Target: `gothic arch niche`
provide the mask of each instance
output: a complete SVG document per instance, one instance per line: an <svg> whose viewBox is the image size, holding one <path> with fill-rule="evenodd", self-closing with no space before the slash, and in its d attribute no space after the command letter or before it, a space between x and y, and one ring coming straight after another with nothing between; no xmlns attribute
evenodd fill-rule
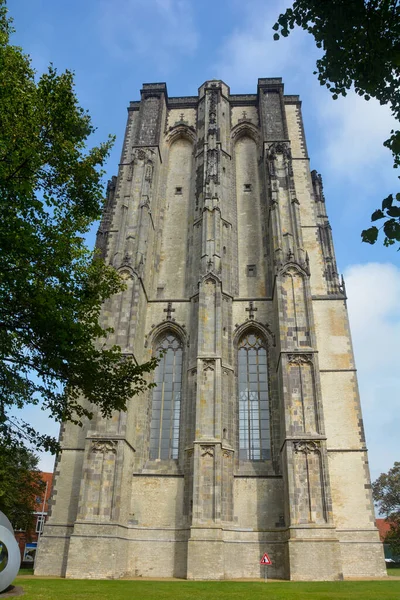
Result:
<svg viewBox="0 0 400 600"><path fill-rule="evenodd" d="M294 325L289 329L288 327L286 344L288 349L311 347L311 340L309 310L308 306L306 276L304 272L295 265L290 265L281 272L281 291L285 298L285 302L282 307L282 312L283 322L290 322Z"/></svg>
<svg viewBox="0 0 400 600"><path fill-rule="evenodd" d="M258 145L260 142L260 137L257 129L252 122L247 120L236 125L232 130L231 134L231 138L235 144L241 137L251 137Z"/></svg>
<svg viewBox="0 0 400 600"><path fill-rule="evenodd" d="M304 524L313 523L322 525L328 521L327 507L325 493L325 481L320 441L316 440L298 440L293 442L293 468L294 485L296 500L294 504L293 524Z"/></svg>
<svg viewBox="0 0 400 600"><path fill-rule="evenodd" d="M237 138L235 145L236 198L237 202L238 246L239 292L240 297L266 296L266 283L264 269L262 268L264 252L261 227L262 219L260 200L260 186L258 168L258 150L256 142L250 134L243 131Z"/></svg>
<svg viewBox="0 0 400 600"><path fill-rule="evenodd" d="M320 420L313 359L311 354L296 353L288 355L288 372L289 376L288 387L289 396L293 407L293 411L295 418L292 417L290 424L290 430L292 435L318 434L322 433L320 425Z"/></svg>
<svg viewBox="0 0 400 600"><path fill-rule="evenodd" d="M131 317L132 310L137 281L137 273L129 265L125 264L118 269L119 274L123 280L125 285L125 289L115 294L105 301L102 313L104 321L102 323L104 327L112 327L114 331L109 333L108 340L109 345L115 344L119 345L124 352L131 350L131 346L134 335L134 330L135 324Z"/></svg>
<svg viewBox="0 0 400 600"><path fill-rule="evenodd" d="M237 384L238 418L238 438L239 460L243 461L262 461L271 460L271 428L270 405L270 384L268 370L268 362L267 339L258 328L250 327L243 329L237 340Z"/></svg>
<svg viewBox="0 0 400 600"><path fill-rule="evenodd" d="M170 329L166 329L154 340L153 353L159 355L160 359L154 373L154 381L156 385L151 392L151 411L149 456L151 460L163 460L178 459L179 453L179 447L181 412L182 379L183 359L183 344L181 338L177 336L175 332Z"/></svg>
<svg viewBox="0 0 400 600"><path fill-rule="evenodd" d="M193 146L187 137L174 137L169 149L167 171L166 197L164 211L161 226L162 237L158 281L158 287L163 289L164 298L175 298L184 297L185 291L187 247L189 220L189 211L192 169L193 165Z"/></svg>

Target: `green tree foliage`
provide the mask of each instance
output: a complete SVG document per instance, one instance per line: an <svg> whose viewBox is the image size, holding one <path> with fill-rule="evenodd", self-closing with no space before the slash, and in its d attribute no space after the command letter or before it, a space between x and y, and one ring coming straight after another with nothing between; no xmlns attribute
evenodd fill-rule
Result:
<svg viewBox="0 0 400 600"><path fill-rule="evenodd" d="M94 130L89 115L79 106L74 89L73 74L68 71L60 75L52 65L37 81L28 56L8 41L11 31L5 0L0 1L0 436L11 441L25 435L35 446L56 451L56 441L48 435L37 435L31 426L10 416L12 409L41 402L59 422L67 420L78 422L85 416L93 416L89 404L82 405L80 399L84 397L99 408L103 416L109 416L113 410L125 410L130 397L148 388L146 376L155 366L155 360L139 366L131 356L122 356L120 348L107 346L107 331L98 322L103 301L123 289L123 283L116 271L87 249L83 237L94 221L100 217L103 203L102 168L113 140L87 150L87 140Z"/></svg>
<svg viewBox="0 0 400 600"><path fill-rule="evenodd" d="M387 473L383 473L372 485L373 494L374 500L378 507L381 513L386 515L386 519L390 525L390 530L386 536L385 541L389 543L392 551L396 555L400 555L400 462L395 462L393 467Z"/></svg>
<svg viewBox="0 0 400 600"><path fill-rule="evenodd" d="M323 50L323 55L317 62L317 71L319 82L331 91L333 99L337 99L339 95L346 96L347 91L354 86L356 93L368 100L375 97L381 104L388 104L395 119L400 122L400 0L295 0L293 6L280 15L273 28L277 32L273 36L277 41L281 35L286 37L296 25L313 35L317 46ZM375 210L371 217L373 222L383 219L384 244L388 246L400 240L400 192L383 200L381 209ZM393 154L395 168L400 167L400 130L392 130L389 138L384 144ZM375 244L380 230L374 225L362 232L362 241Z"/></svg>
<svg viewBox="0 0 400 600"><path fill-rule="evenodd" d="M42 497L45 487L45 485L37 468L38 463L38 459L32 452L21 446L15 445L11 445L0 442L0 511L4 513L9 519L15 529L29 530L33 528L33 513L35 509L36 501L36 497Z"/></svg>

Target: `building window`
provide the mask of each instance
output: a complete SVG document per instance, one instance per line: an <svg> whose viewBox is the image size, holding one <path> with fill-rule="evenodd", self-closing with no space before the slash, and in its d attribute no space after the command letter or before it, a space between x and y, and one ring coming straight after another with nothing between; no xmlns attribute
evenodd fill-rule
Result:
<svg viewBox="0 0 400 600"><path fill-rule="evenodd" d="M155 371L155 381L156 385L152 393L152 410L150 436L150 459L178 459L181 397L182 367L182 358L183 354L181 342L172 333L168 333L158 341L156 348L156 354L160 355L160 361Z"/></svg>
<svg viewBox="0 0 400 600"><path fill-rule="evenodd" d="M241 338L238 347L238 380L239 402L239 457L243 460L266 460L271 458L270 423L268 388L267 357L266 345L256 332L250 331Z"/></svg>
<svg viewBox="0 0 400 600"><path fill-rule="evenodd" d="M182 187L180 186L178 187L176 187L175 190L175 195L182 195Z"/></svg>
<svg viewBox="0 0 400 600"><path fill-rule="evenodd" d="M258 274L257 273L256 265L247 265L247 276L250 277L254 277Z"/></svg>
<svg viewBox="0 0 400 600"><path fill-rule="evenodd" d="M40 534L43 532L43 528L45 521L45 515L38 515L37 518L35 531Z"/></svg>
<svg viewBox="0 0 400 600"><path fill-rule="evenodd" d="M244 192L250 192L252 191L252 187L251 183L245 183L244 186Z"/></svg>

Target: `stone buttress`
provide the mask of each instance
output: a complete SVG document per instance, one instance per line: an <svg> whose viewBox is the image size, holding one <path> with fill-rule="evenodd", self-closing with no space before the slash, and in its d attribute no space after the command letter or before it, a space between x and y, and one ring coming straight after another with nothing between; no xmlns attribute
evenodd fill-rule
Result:
<svg viewBox="0 0 400 600"><path fill-rule="evenodd" d="M310 169L298 96L285 96L281 79L259 79L257 94L233 95L222 81L205 81L197 96L169 98L165 83L144 84L140 102L131 102L119 171L110 181L96 244L105 260L119 270L127 289L104 303L102 325L115 329L109 340L141 363L156 354L162 358L152 377L157 386L147 393L133 397L127 411L106 420L97 414L81 428L66 424L61 433L62 452L57 461L51 516L42 535L35 573L79 578L176 577L192 579L229 579L265 576L259 559L267 551L272 561L267 577L297 580L336 580L344 577L385 574L382 550L375 527L366 450L343 281L339 281L321 176Z"/></svg>

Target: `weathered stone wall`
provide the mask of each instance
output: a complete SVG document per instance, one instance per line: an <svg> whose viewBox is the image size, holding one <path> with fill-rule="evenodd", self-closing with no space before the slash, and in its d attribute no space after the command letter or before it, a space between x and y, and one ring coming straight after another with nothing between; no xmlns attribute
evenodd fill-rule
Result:
<svg viewBox="0 0 400 600"><path fill-rule="evenodd" d="M182 350L182 377L178 459L150 459L150 428L152 420L152 391L133 398L126 413L104 420L97 415L81 429L66 425L61 440L64 449L57 463L51 518L45 528L38 555L35 573L92 578L131 576L156 577L186 577L190 579L264 577L264 567L258 562L265 551L273 560L267 576L297 580L333 580L351 576L384 575L382 548L375 528L368 465L343 281L339 281L321 176L310 168L298 96L285 96L280 78L258 80L257 94L233 95L222 81L205 81L196 97L168 98L166 84L144 84L140 102L131 102L118 176L111 180L97 242L103 256L125 277L126 290L104 303L102 323L115 328L110 340L141 362L149 359L162 336L169 332L179 340ZM266 460L239 459L238 344L250 332L261 338L268 362L268 393L271 448Z"/></svg>
<svg viewBox="0 0 400 600"><path fill-rule="evenodd" d="M162 238L156 295L157 298L184 298L186 294L186 268L188 252L188 229L193 227L193 220L190 207L193 153L193 147L189 139L179 138L169 147L166 195L165 204L163 208L162 223L159 228Z"/></svg>
<svg viewBox="0 0 400 600"><path fill-rule="evenodd" d="M281 478L273 478L235 477L234 490L235 524L240 528L257 531L282 527L283 521L283 506L284 502L283 491L283 484Z"/></svg>
<svg viewBox="0 0 400 600"><path fill-rule="evenodd" d="M143 474L134 476L132 488L131 501L131 523L140 527L152 529L161 527L174 528L182 528L185 524L183 521L183 486L184 482L183 477L175 476L147 476ZM166 502L165 498L170 499L174 498L174 502Z"/></svg>
<svg viewBox="0 0 400 600"><path fill-rule="evenodd" d="M243 136L235 143L235 162L236 182L238 237L239 296L243 298L266 297L266 271L264 267L264 251L262 237L262 212L260 200L260 189L258 173L258 153L255 141L251 137Z"/></svg>

